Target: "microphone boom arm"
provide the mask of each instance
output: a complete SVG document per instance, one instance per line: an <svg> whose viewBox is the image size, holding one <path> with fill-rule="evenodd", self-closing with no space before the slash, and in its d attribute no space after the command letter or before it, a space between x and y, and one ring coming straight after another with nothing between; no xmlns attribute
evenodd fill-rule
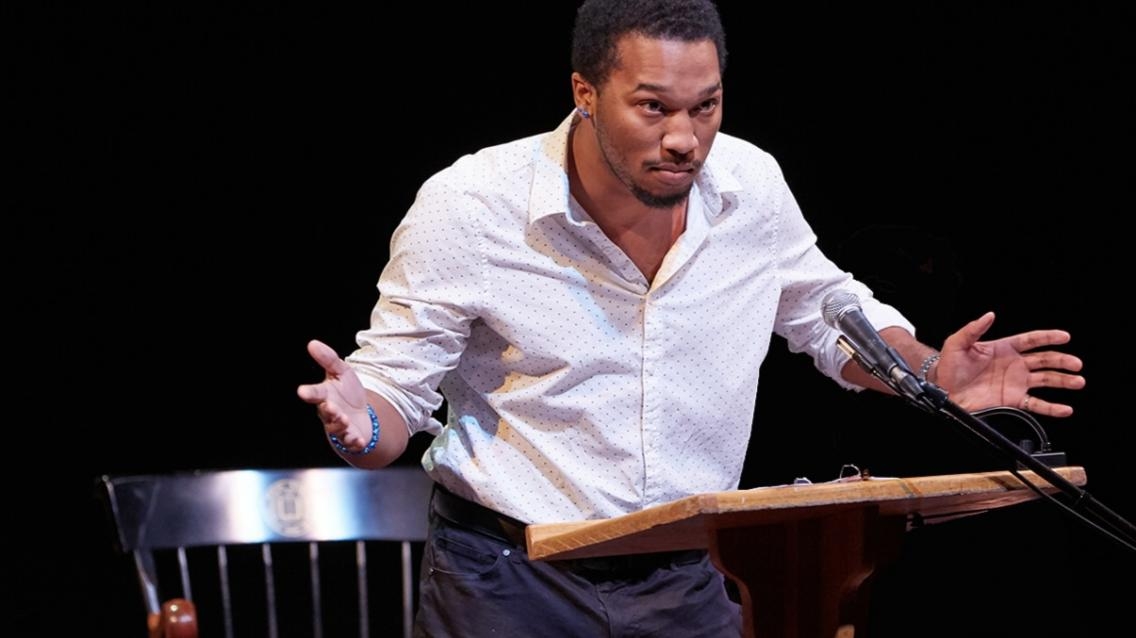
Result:
<svg viewBox="0 0 1136 638"><path fill-rule="evenodd" d="M1111 529L1096 528L1113 540L1132 550L1136 550L1136 526L1091 496L1087 491L1071 482L1002 434L983 420L950 401L946 392L928 381L919 381L925 390L920 400L927 402L925 406L963 427L971 434L988 444L1004 456L1013 459L1021 466L1032 471L1069 498L1072 502L1065 504L1070 511L1083 519L1085 513L1093 515L1092 524L1100 520ZM1019 480L1036 490L1034 486L1018 475Z"/></svg>
<svg viewBox="0 0 1136 638"><path fill-rule="evenodd" d="M945 416L1005 456L1016 461L1019 466L1031 470L1071 500L1069 504L1050 497L1015 471L1010 470L1027 486L1066 508L1069 513L1131 550L1136 550L1136 526L1099 502L1086 491L1069 481L976 416L951 401L945 390L913 374L902 358L879 334L863 314L857 296L844 290L835 290L826 295L822 305L823 319L827 324L843 333L837 339L837 346L866 371L907 402L919 408ZM1099 526L1097 522L1103 522L1109 529Z"/></svg>

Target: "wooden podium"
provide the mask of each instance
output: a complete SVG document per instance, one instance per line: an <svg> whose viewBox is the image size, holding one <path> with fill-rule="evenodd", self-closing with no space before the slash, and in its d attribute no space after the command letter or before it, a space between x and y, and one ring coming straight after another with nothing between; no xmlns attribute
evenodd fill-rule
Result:
<svg viewBox="0 0 1136 638"><path fill-rule="evenodd" d="M1008 471L905 478L869 478L803 485L790 485L696 495L615 518L594 521L529 525L526 532L529 557L538 561L701 548L708 549L715 565L738 586L747 638L847 638L865 636L868 605L867 587L861 587L877 566L898 556L904 532L914 524L930 524L1008 506L1039 498L1039 494ZM1054 468L1055 472L1075 486L1086 484L1083 467ZM1060 491L1031 471L1021 471L1021 476L1047 495Z"/></svg>

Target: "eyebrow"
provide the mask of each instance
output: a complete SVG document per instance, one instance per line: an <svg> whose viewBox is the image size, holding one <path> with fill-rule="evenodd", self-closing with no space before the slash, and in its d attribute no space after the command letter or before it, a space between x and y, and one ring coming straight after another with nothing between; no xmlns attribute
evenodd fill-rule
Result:
<svg viewBox="0 0 1136 638"><path fill-rule="evenodd" d="M664 93L668 92L668 88L662 85L659 85L647 83L641 83L635 87L634 91L644 90L659 93ZM701 96L710 96L722 89L722 84L720 81L703 89L699 94Z"/></svg>

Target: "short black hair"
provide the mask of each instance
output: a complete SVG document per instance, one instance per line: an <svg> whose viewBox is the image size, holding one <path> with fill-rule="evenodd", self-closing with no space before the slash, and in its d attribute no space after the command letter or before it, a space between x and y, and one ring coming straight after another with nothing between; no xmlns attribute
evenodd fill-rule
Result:
<svg viewBox="0 0 1136 638"><path fill-rule="evenodd" d="M712 0L585 0L577 10L573 35L571 57L572 68L586 80L596 86L602 85L618 65L617 44L620 38L629 34L637 34L653 38L691 42L711 40L716 46L719 62L719 71L724 74L726 63L725 35L717 7Z"/></svg>

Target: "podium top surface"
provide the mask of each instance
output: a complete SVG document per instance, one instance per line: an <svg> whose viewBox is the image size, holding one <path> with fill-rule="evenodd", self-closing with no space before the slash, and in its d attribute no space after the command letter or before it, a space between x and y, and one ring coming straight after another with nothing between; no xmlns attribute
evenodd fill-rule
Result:
<svg viewBox="0 0 1136 638"><path fill-rule="evenodd" d="M919 517L930 523L992 510L1039 498L1039 494L1022 480L1028 481L1039 491L1050 495L1061 490L1032 471L995 471L991 472L900 478L874 478L803 485L786 485L694 495L615 518L580 522L533 524L525 528L530 559L549 560L709 547L715 529L777 524L820 517L854 508L872 508L880 517ZM1082 467L1054 468L1054 472L1074 486L1084 485L1087 477Z"/></svg>

